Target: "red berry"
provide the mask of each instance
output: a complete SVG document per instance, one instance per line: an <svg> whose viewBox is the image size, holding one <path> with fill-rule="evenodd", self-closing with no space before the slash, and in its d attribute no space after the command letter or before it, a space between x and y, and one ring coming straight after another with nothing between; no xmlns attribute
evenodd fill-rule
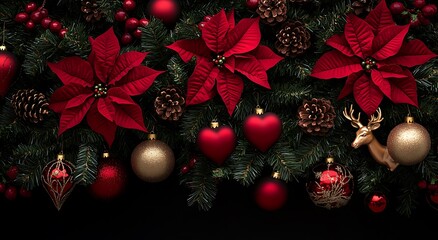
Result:
<svg viewBox="0 0 438 240"><path fill-rule="evenodd" d="M412 17L412 16L416 16L414 15L412 15L410 20L410 26L416 28L414 27L419 27L421 24L420 20L416 17Z"/></svg>
<svg viewBox="0 0 438 240"><path fill-rule="evenodd" d="M131 11L135 9L136 5L135 1L133 0L124 0L123 5L123 9L126 11Z"/></svg>
<svg viewBox="0 0 438 240"><path fill-rule="evenodd" d="M141 18L140 20L139 18L139 26L144 27L146 27L149 23L149 19L145 18Z"/></svg>
<svg viewBox="0 0 438 240"><path fill-rule="evenodd" d="M393 15L398 15L402 13L404 10L405 12L405 8L403 4L404 3L398 2L392 2L390 6L390 10Z"/></svg>
<svg viewBox="0 0 438 240"><path fill-rule="evenodd" d="M438 196L437 192L430 192L429 195L430 200L434 203L437 204L438 204Z"/></svg>
<svg viewBox="0 0 438 240"><path fill-rule="evenodd" d="M259 4L259 0L246 0L246 5L249 9L253 10L256 9Z"/></svg>
<svg viewBox="0 0 438 240"><path fill-rule="evenodd" d="M4 193L6 189L6 184L4 183L0 183L0 193Z"/></svg>
<svg viewBox="0 0 438 240"><path fill-rule="evenodd" d="M35 29L36 26L34 22L30 20L26 22L25 25L26 29L31 30Z"/></svg>
<svg viewBox="0 0 438 240"><path fill-rule="evenodd" d="M137 19L133 17L132 18L128 18L125 23L125 29L128 31L132 31L136 29L139 25L139 23L138 19Z"/></svg>
<svg viewBox="0 0 438 240"><path fill-rule="evenodd" d="M122 9L120 9L116 11L115 16L115 20L119 22L122 22L126 20L127 18L127 13Z"/></svg>
<svg viewBox="0 0 438 240"><path fill-rule="evenodd" d="M6 174L10 180L15 180L18 174L18 167L15 165L13 165L9 167L6 173Z"/></svg>
<svg viewBox="0 0 438 240"><path fill-rule="evenodd" d="M425 6L421 9L422 14L426 17L430 17L436 14L437 12L437 6L433 4L429 4Z"/></svg>
<svg viewBox="0 0 438 240"><path fill-rule="evenodd" d="M185 165L180 169L182 170L180 170L182 174L187 174L185 173L189 172L190 169L189 166Z"/></svg>
<svg viewBox="0 0 438 240"><path fill-rule="evenodd" d="M41 23L39 22L41 21L43 17L40 11L35 11L30 14L30 18L33 22L37 23Z"/></svg>
<svg viewBox="0 0 438 240"><path fill-rule="evenodd" d="M419 9L420 9L426 5L426 0L414 0L412 3L414 7L418 8Z"/></svg>
<svg viewBox="0 0 438 240"><path fill-rule="evenodd" d="M141 38L142 32L138 27L137 29L135 29L132 33L133 36L137 38Z"/></svg>
<svg viewBox="0 0 438 240"><path fill-rule="evenodd" d="M123 45L127 45L131 43L132 43L133 39L133 36L129 33L128 32L124 33L121 37L121 44Z"/></svg>
<svg viewBox="0 0 438 240"><path fill-rule="evenodd" d="M421 189L425 189L427 186L427 182L424 180L420 180L417 184L417 186Z"/></svg>
<svg viewBox="0 0 438 240"><path fill-rule="evenodd" d="M6 199L11 200L15 200L17 196L17 190L15 186L11 185L12 186L8 186L4 194L5 194Z"/></svg>
<svg viewBox="0 0 438 240"><path fill-rule="evenodd" d="M48 17L48 10L45 8L40 7L39 10L39 11L41 14L42 18Z"/></svg>
<svg viewBox="0 0 438 240"><path fill-rule="evenodd" d="M197 159L195 158L191 158L189 161L189 167L192 168L196 165Z"/></svg>
<svg viewBox="0 0 438 240"><path fill-rule="evenodd" d="M24 23L29 20L29 16L28 13L24 12L19 12L21 13L17 13L14 20L19 23Z"/></svg>
<svg viewBox="0 0 438 240"><path fill-rule="evenodd" d="M419 20L421 24L426 26L427 25L428 25L432 22L421 13L418 13L417 16L418 22Z"/></svg>
<svg viewBox="0 0 438 240"><path fill-rule="evenodd" d="M52 20L50 17L46 17L42 19L40 23L41 25L44 29L48 29Z"/></svg>
<svg viewBox="0 0 438 240"><path fill-rule="evenodd" d="M207 15L203 17L203 21L206 22L210 21L212 17L213 16Z"/></svg>
<svg viewBox="0 0 438 240"><path fill-rule="evenodd" d="M37 10L37 4L34 2L30 2L26 4L25 8L25 12L30 13L36 10Z"/></svg>
<svg viewBox="0 0 438 240"><path fill-rule="evenodd" d="M67 29L65 28L63 28L59 30L58 34L59 38L63 39L67 33Z"/></svg>
<svg viewBox="0 0 438 240"><path fill-rule="evenodd" d="M54 20L49 24L49 28L52 33L57 33L62 29L62 25L59 21L55 20Z"/></svg>
<svg viewBox="0 0 438 240"><path fill-rule="evenodd" d="M207 22L201 21L203 22L198 23L198 25L197 25L199 30L200 30L201 32L204 27L206 23Z"/></svg>
<svg viewBox="0 0 438 240"><path fill-rule="evenodd" d="M23 197L26 197L27 198L32 196L32 192L29 190L23 187L20 187L19 191L19 195Z"/></svg>

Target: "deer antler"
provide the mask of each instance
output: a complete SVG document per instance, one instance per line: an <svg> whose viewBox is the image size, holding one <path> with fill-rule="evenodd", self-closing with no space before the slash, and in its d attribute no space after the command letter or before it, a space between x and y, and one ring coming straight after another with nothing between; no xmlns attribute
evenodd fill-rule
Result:
<svg viewBox="0 0 438 240"><path fill-rule="evenodd" d="M352 105L350 105L350 108L348 112L347 113L347 108L344 108L343 114L347 119L351 121L351 125L356 128L360 128L363 127L363 126L360 121L360 112L358 113L358 117L356 118L353 116L354 110Z"/></svg>
<svg viewBox="0 0 438 240"><path fill-rule="evenodd" d="M368 128L374 130L380 127L380 122L382 122L384 118L382 116L381 109L379 108L376 110L377 114L377 118L374 114L372 115L371 116L368 122Z"/></svg>

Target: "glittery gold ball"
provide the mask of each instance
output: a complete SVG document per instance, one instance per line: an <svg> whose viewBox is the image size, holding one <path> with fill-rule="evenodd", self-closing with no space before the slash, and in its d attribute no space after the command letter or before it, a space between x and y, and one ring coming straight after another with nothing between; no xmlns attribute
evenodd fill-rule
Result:
<svg viewBox="0 0 438 240"><path fill-rule="evenodd" d="M427 130L421 125L417 123L411 122L407 122L398 125L392 129L388 136L387 143L388 153L394 160L402 165L414 165L419 163L425 159L429 152L431 147L431 139L429 134Z"/></svg>
<svg viewBox="0 0 438 240"><path fill-rule="evenodd" d="M171 148L165 143L159 140L154 139L152 140L147 140L142 142L136 146L131 154L131 166L134 173L142 180L148 182L159 182L165 180L172 172L174 168L175 163L175 159L174 154Z"/></svg>

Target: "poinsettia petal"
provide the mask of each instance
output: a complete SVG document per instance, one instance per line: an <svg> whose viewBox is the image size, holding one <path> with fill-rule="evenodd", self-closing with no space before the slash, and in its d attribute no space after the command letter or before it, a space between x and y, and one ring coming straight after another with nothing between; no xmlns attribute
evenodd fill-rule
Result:
<svg viewBox="0 0 438 240"><path fill-rule="evenodd" d="M347 16L347 21L345 25L344 30L345 37L355 55L363 59L371 54L372 50L372 45L374 37L371 26L366 22L362 19L357 16L353 13L349 13Z"/></svg>
<svg viewBox="0 0 438 240"><path fill-rule="evenodd" d="M254 56L260 63L260 64L265 70L265 71L271 68L277 64L279 62L284 59L284 58L276 54L268 47L263 45L259 45L258 47L249 53L250 54Z"/></svg>
<svg viewBox="0 0 438 240"><path fill-rule="evenodd" d="M226 57L237 54L241 54L249 52L255 49L260 44L261 34L259 24L259 17L255 18L245 18L239 21L237 25L233 29L228 32L227 37L228 42L226 48L224 55Z"/></svg>
<svg viewBox="0 0 438 240"><path fill-rule="evenodd" d="M109 76L119 55L120 51L120 47L119 42L114 32L113 27L112 27L92 41L91 47L94 61L93 62L94 69L96 77L102 82L106 83Z"/></svg>
<svg viewBox="0 0 438 240"><path fill-rule="evenodd" d="M207 46L202 38L197 38L199 39L190 39L180 40L176 41L170 45L166 46L168 48L173 50L177 52L183 61L187 63L188 62L195 56L198 58L201 57L211 58L210 54L211 52L209 48Z"/></svg>
<svg viewBox="0 0 438 240"><path fill-rule="evenodd" d="M91 91L87 88L85 88L81 85L75 84L69 84L61 87L55 90L53 94L51 96L49 102L49 108L53 110L55 112L62 112L65 108L69 100L75 97L88 91Z"/></svg>
<svg viewBox="0 0 438 240"><path fill-rule="evenodd" d="M217 77L217 87L218 93L225 104L229 114L231 116L236 106L239 101L244 88L244 84L242 80L237 75L225 70L220 72Z"/></svg>
<svg viewBox="0 0 438 240"><path fill-rule="evenodd" d="M254 57L250 55L248 57L242 58L236 58L236 64L235 69L246 77L253 82L268 89L270 89L270 87L267 74L264 68L261 66L259 61Z"/></svg>
<svg viewBox="0 0 438 240"><path fill-rule="evenodd" d="M229 29L229 25L224 9L221 9L221 11L213 16L205 25L202 29L202 38L209 49L215 53L220 53L225 51L227 40L226 36Z"/></svg>
<svg viewBox="0 0 438 240"><path fill-rule="evenodd" d="M414 39L404 43L396 55L382 61L380 62L383 64L396 64L407 67L412 67L423 64L433 58L437 57L437 55L427 48L427 47L422 41L418 39Z"/></svg>
<svg viewBox="0 0 438 240"><path fill-rule="evenodd" d="M391 85L392 85L390 98L392 102L399 104L400 103L405 103L418 107L418 103L417 88L415 79L412 74L408 69L405 69L404 72L407 77L405 78L390 79Z"/></svg>
<svg viewBox="0 0 438 240"><path fill-rule="evenodd" d="M139 130L145 132L147 132L144 122L143 117L142 110L138 104L131 99L131 97L119 88L111 88L108 92L108 97L110 97L115 109L114 122L119 126L126 128Z"/></svg>
<svg viewBox="0 0 438 240"><path fill-rule="evenodd" d="M193 72L189 78L187 86L188 86L186 100L187 105L191 105L198 104L205 102L211 99L215 94L213 90L215 84L215 80L219 72L218 68L214 66L212 62L205 59L197 59L197 63Z"/></svg>
<svg viewBox="0 0 438 240"><path fill-rule="evenodd" d="M382 73L380 71L373 69L371 72L371 78L374 84L379 88L381 92L387 96L390 96L391 94L391 85L389 81L383 77Z"/></svg>
<svg viewBox="0 0 438 240"><path fill-rule="evenodd" d="M226 60L224 64L224 65L230 72L234 72L235 70L235 56L231 56L227 58L226 59Z"/></svg>
<svg viewBox="0 0 438 240"><path fill-rule="evenodd" d="M348 76L347 80L346 80L343 88L338 96L338 100L342 99L352 93L353 91L354 84L356 80L364 75L365 74L361 71L362 72L357 72L352 74Z"/></svg>
<svg viewBox="0 0 438 240"><path fill-rule="evenodd" d="M100 114L104 117L109 121L114 121L115 109L115 108L110 97L106 97L104 98L99 98L97 102L97 108Z"/></svg>
<svg viewBox="0 0 438 240"><path fill-rule="evenodd" d="M342 78L348 76L352 73L358 72L364 70L360 64L361 60L359 58L346 56L340 52L336 50L332 50L323 54L317 61L314 66L310 75L311 76L317 78L323 79Z"/></svg>
<svg viewBox="0 0 438 240"><path fill-rule="evenodd" d="M386 1L380 1L374 9L373 8L366 17L365 20L372 28L375 36L382 31L381 30L388 26L392 26L396 25L396 24L393 19L392 15L386 4Z"/></svg>
<svg viewBox="0 0 438 240"><path fill-rule="evenodd" d="M383 66L378 66L378 70L382 75L383 78L405 78L408 76L406 76L404 71L401 66L397 65L381 65Z"/></svg>
<svg viewBox="0 0 438 240"><path fill-rule="evenodd" d="M87 114L87 122L91 129L95 132L103 136L104 139L110 148L114 140L117 128L117 125L113 122L110 121L106 118L100 114L97 108L97 104L93 104Z"/></svg>
<svg viewBox="0 0 438 240"><path fill-rule="evenodd" d="M370 117L377 109L383 99L384 95L376 85L372 81L366 74L364 74L354 82L353 93L355 100L360 108Z"/></svg>
<svg viewBox="0 0 438 240"><path fill-rule="evenodd" d="M93 70L90 64L86 61L76 56L71 57L67 57L56 63L47 63L49 68L55 73L65 86L66 85L71 83L78 84L84 86L93 86L94 82L93 78L94 74Z"/></svg>
<svg viewBox="0 0 438 240"><path fill-rule="evenodd" d="M121 80L116 83L116 86L119 87L130 96L134 96L142 94L147 90L148 90L153 83L157 76L165 72L156 70L155 70L146 66L138 66L130 70Z"/></svg>
<svg viewBox="0 0 438 240"><path fill-rule="evenodd" d="M231 11L227 12L227 18L229 26L229 30L233 29L235 26L234 10L233 8Z"/></svg>
<svg viewBox="0 0 438 240"><path fill-rule="evenodd" d="M89 92L81 94L78 95L69 100L65 107L65 109L74 108L83 104L86 100L94 94L90 91Z"/></svg>
<svg viewBox="0 0 438 240"><path fill-rule="evenodd" d="M352 57L353 55L354 57L354 53L351 48L349 44L346 39L344 34L336 34L329 38L326 42L327 45L332 47L343 53L344 55Z"/></svg>
<svg viewBox="0 0 438 240"><path fill-rule="evenodd" d="M65 109L61 114L59 125L58 135L62 134L67 130L79 124L83 119L87 113L94 101L94 98L90 97L81 105L77 106L73 108Z"/></svg>
<svg viewBox="0 0 438 240"><path fill-rule="evenodd" d="M124 76L132 69L140 65L147 55L147 53L145 52L130 51L122 54L118 57L112 70L110 75L109 76L108 84L114 84Z"/></svg>
<svg viewBox="0 0 438 240"><path fill-rule="evenodd" d="M373 43L373 52L372 57L378 60L382 60L390 57L396 55L399 51L402 45L403 45L404 39L408 31L410 26L408 24L403 26L391 26L384 29L374 38Z"/></svg>

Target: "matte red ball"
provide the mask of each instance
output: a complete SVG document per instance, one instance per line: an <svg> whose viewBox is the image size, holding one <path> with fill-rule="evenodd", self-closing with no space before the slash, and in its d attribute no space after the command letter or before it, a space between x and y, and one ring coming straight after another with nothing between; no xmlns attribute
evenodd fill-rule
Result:
<svg viewBox="0 0 438 240"><path fill-rule="evenodd" d="M259 4L259 1L261 0L246 0L246 5L249 9L253 10L257 8Z"/></svg>
<svg viewBox="0 0 438 240"><path fill-rule="evenodd" d="M125 30L128 31L134 31L139 26L139 22L137 18L133 17L129 18L125 21Z"/></svg>
<svg viewBox="0 0 438 240"><path fill-rule="evenodd" d="M8 186L4 194L6 199L11 200L15 200L17 196L17 188L15 186L11 185L9 186Z"/></svg>
<svg viewBox="0 0 438 240"><path fill-rule="evenodd" d="M178 19L180 12L180 7L176 0L153 0L149 2L148 7L148 11L150 15L159 19L163 21L164 23L169 24L173 23Z"/></svg>
<svg viewBox="0 0 438 240"><path fill-rule="evenodd" d="M258 206L263 209L268 211L272 211L277 210L283 207L287 200L288 194L286 184L282 180L273 178L266 178L259 183L255 192L255 200Z"/></svg>
<svg viewBox="0 0 438 240"><path fill-rule="evenodd" d="M96 179L90 186L90 191L92 196L99 199L112 199L120 195L124 190L126 185L127 179L127 175L125 167L119 162L115 159L107 158L103 158L98 168Z"/></svg>
<svg viewBox="0 0 438 240"><path fill-rule="evenodd" d="M19 12L21 13L17 13L14 19L16 22L20 23L24 23L29 20L29 14L25 12Z"/></svg>
<svg viewBox="0 0 438 240"><path fill-rule="evenodd" d="M124 22L127 18L127 14L125 10L121 9L117 10L114 16L116 21L120 22Z"/></svg>

